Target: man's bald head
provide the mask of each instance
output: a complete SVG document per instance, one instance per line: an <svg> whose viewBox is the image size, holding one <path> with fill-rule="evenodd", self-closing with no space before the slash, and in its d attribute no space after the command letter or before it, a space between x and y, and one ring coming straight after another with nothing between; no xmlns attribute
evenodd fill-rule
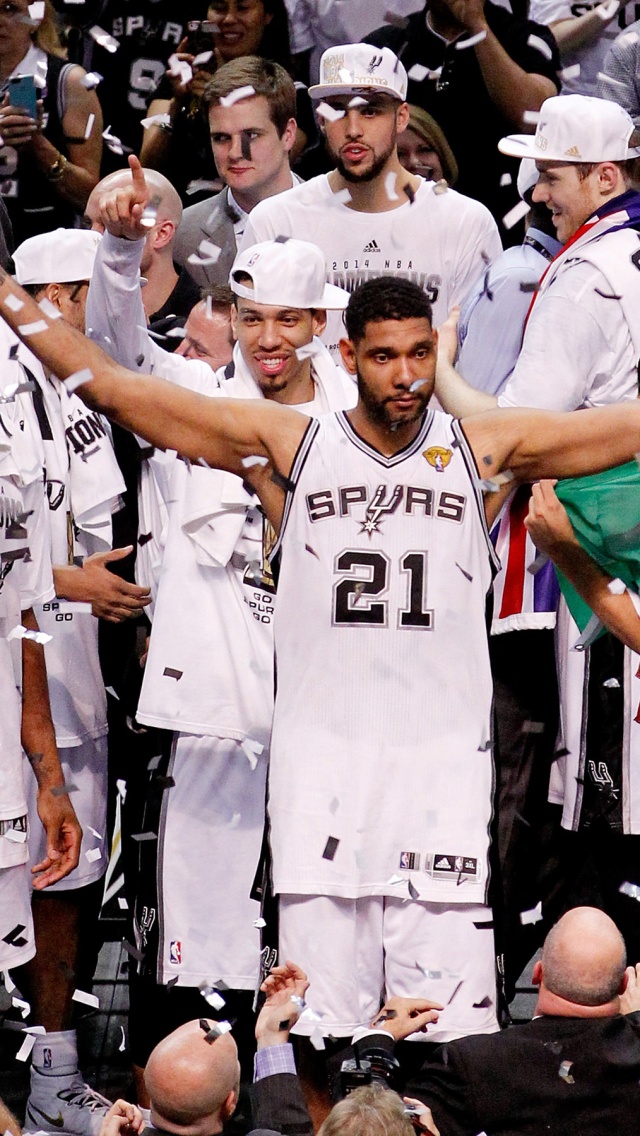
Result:
<svg viewBox="0 0 640 1136"><path fill-rule="evenodd" d="M151 1119L153 1124L167 1131L186 1136L211 1136L212 1132L220 1131L223 1123L233 1112L237 1101L240 1071L236 1044L230 1033L223 1034L210 1043L205 1040L205 1034L197 1019L177 1029L159 1043L151 1053L145 1071L145 1082L151 1103Z"/></svg>
<svg viewBox="0 0 640 1136"><path fill-rule="evenodd" d="M620 992L625 974L626 956L624 941L615 924L603 911L589 907L578 907L567 912L552 929L545 941L541 959L542 979L545 989L560 998L580 1006L589 1007L603 1006L615 1000Z"/></svg>
<svg viewBox="0 0 640 1136"><path fill-rule="evenodd" d="M171 221L176 231L181 221L183 209L179 195L170 181L156 170L144 168L144 174L151 198L158 197L157 220L158 225L167 220ZM95 186L89 197L84 214L91 220L92 228L98 221L98 202L105 193L132 185L131 169L127 168L115 171L104 178Z"/></svg>

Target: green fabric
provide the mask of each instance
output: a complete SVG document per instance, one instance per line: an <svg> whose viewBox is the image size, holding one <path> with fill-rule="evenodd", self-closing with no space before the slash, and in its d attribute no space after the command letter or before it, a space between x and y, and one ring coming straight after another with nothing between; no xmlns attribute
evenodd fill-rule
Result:
<svg viewBox="0 0 640 1136"><path fill-rule="evenodd" d="M562 480L556 487L556 494L566 508L577 538L584 549L602 569L612 576L619 578L635 591L640 591L640 466L634 461L592 476ZM582 633L592 614L591 610L562 573L557 571L560 587L574 620Z"/></svg>

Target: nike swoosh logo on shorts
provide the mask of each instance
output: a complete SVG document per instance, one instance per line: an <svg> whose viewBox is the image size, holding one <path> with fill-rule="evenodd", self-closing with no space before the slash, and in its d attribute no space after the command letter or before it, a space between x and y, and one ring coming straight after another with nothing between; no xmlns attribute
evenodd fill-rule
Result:
<svg viewBox="0 0 640 1136"><path fill-rule="evenodd" d="M30 1103L29 1109L37 1112L51 1125L56 1128L64 1128L64 1120L60 1111L57 1118L53 1118L35 1106Z"/></svg>

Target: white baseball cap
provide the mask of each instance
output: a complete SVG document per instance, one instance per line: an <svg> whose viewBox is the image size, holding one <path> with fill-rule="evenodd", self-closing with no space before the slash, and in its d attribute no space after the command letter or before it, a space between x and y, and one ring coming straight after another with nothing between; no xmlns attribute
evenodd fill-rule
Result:
<svg viewBox="0 0 640 1136"><path fill-rule="evenodd" d="M320 83L309 88L309 95L316 100L326 98L333 95L350 94L361 91L377 91L391 96L401 101L406 101L408 80L406 70L398 58L389 48L372 46L362 43L331 47L323 53L320 63Z"/></svg>
<svg viewBox="0 0 640 1136"><path fill-rule="evenodd" d="M96 253L101 240L101 234L91 230L57 228L59 229L29 238L20 244L13 254L15 269L15 278L20 285L78 282L91 279Z"/></svg>
<svg viewBox="0 0 640 1136"><path fill-rule="evenodd" d="M289 238L262 242L249 247L238 254L229 274L229 284L235 294L260 304L300 309L344 309L349 301L349 293L339 287L326 283L326 268L323 254L317 246L297 239ZM238 274L246 274L251 278L253 286L237 281Z"/></svg>
<svg viewBox="0 0 640 1136"><path fill-rule="evenodd" d="M497 146L501 152L511 156L549 162L597 163L604 161L622 161L640 156L640 147L629 147L629 141L635 129L635 124L629 115L619 104L595 97L575 94L548 98L542 103L535 135L510 135L500 141Z"/></svg>
<svg viewBox="0 0 640 1136"><path fill-rule="evenodd" d="M526 196L535 186L539 179L539 172L533 159L526 158L521 161L517 178L517 187L520 197L526 201Z"/></svg>

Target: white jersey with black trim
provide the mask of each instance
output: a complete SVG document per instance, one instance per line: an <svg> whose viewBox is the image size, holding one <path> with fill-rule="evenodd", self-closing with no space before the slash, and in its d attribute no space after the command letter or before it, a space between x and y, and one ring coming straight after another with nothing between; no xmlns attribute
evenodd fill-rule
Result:
<svg viewBox="0 0 640 1136"><path fill-rule="evenodd" d="M278 546L281 558L275 626L277 689L269 781L269 804L275 892L342 896L407 895L430 902L481 903L486 899L488 834L491 812L492 762L490 736L492 690L485 619L485 601L497 563L489 539L475 461L458 422L430 409L414 442L387 459L358 436L344 412L324 416L309 425L294 462Z"/></svg>

